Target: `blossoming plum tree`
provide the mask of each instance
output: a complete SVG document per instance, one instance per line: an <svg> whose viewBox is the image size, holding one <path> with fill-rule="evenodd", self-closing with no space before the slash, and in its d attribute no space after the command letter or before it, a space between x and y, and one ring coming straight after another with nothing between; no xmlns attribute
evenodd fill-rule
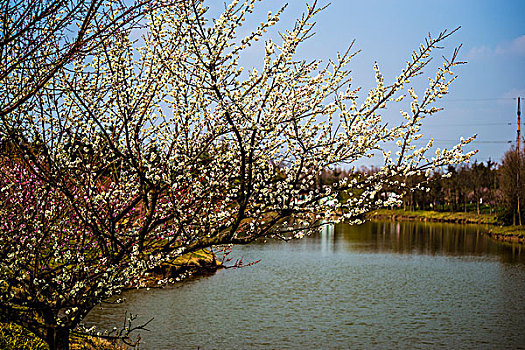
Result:
<svg viewBox="0 0 525 350"><path fill-rule="evenodd" d="M239 29L258 1L232 1L217 19L209 20L203 1L182 1L175 6L157 7L148 14L146 30L122 29L57 71L32 98L2 116L10 156L2 158L0 242L0 303L3 317L27 327L47 341L51 348L68 348L67 336L96 304L119 292L148 269L186 253L213 246L249 243L261 237L296 238L317 227L320 220L358 221L365 211L397 201L395 196L383 201L376 195L384 188L407 188L398 178L467 160L472 153L463 154L464 140L450 150L440 150L428 157L432 142L419 149L413 143L421 137L422 119L439 111L433 104L449 91L458 50L445 60L420 97L410 85L428 64L431 54L450 33L429 36L390 85L375 66L377 86L360 98L359 89L351 87L348 67L353 56L352 47L330 62L296 60L297 47L311 35L314 16L321 10L314 2L289 30L280 34L280 41L266 40L262 68L245 70L240 61L247 48L266 34L278 21L285 8L267 15L267 19L245 37L239 37ZM320 189L313 185L317 177L328 167L355 162L373 152L384 152L384 166L367 178L350 177ZM388 104L400 102L406 96L410 100L397 125L387 126L379 114ZM351 198L337 204L322 199L346 191ZM394 157L382 147L386 141L395 141L398 149Z"/></svg>
<svg viewBox="0 0 525 350"><path fill-rule="evenodd" d="M79 55L85 55L108 36L119 31L122 27L136 24L145 12L151 9L155 3L148 0L124 2L118 2L110 0L21 0L17 1L1 0L0 5L1 20L0 39L0 81L2 85L2 92L0 96L0 116L3 117L19 108L26 102L34 97L37 92L44 88L49 80Z"/></svg>

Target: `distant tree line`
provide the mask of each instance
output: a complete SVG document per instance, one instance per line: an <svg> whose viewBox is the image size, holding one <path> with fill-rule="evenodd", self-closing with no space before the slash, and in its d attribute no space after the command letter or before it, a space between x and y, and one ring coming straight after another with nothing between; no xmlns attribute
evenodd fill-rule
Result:
<svg viewBox="0 0 525 350"><path fill-rule="evenodd" d="M463 165L450 165L446 168L436 170L427 180L423 173L397 179L405 183L407 188L414 189L403 192L398 189L388 188L376 196L383 196L400 195L402 199L401 209L410 210L457 211L497 214L499 220L505 224L522 225L525 221L525 151L519 151L519 157L515 149L511 148L504 156L500 164L490 160L486 162L475 162ZM337 168L332 170L327 170L318 178L317 186L322 187L332 185L341 178L349 175L349 170ZM353 176L364 177L374 174L376 169L363 167L355 172ZM416 184L421 184L420 188L416 188ZM340 201L346 199L340 196Z"/></svg>

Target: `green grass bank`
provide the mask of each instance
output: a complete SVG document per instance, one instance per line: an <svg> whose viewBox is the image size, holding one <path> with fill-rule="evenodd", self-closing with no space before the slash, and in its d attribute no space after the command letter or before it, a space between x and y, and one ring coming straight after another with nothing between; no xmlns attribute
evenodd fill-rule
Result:
<svg viewBox="0 0 525 350"><path fill-rule="evenodd" d="M487 231L487 235L493 238L501 241L512 242L517 242L525 245L525 226L494 226L490 228L488 233Z"/></svg>
<svg viewBox="0 0 525 350"><path fill-rule="evenodd" d="M494 225L498 224L496 215L486 214L479 214L472 212L448 212L426 211L421 210L415 211L406 211L402 209L378 209L367 214L367 219L386 219L399 220L440 222L461 223L484 224Z"/></svg>
<svg viewBox="0 0 525 350"><path fill-rule="evenodd" d="M472 212L448 212L426 211L421 210L415 211L406 211L402 209L378 209L367 214L367 219L385 219L397 221L416 221L439 222L457 223L484 224L489 225L486 234L490 237L501 241L525 243L525 226L501 226L497 219L496 215L492 214L479 214Z"/></svg>

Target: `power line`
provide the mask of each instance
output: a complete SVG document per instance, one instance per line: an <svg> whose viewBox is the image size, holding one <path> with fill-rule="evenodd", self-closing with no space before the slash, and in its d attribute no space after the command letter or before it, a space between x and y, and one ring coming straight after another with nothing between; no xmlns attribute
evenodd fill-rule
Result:
<svg viewBox="0 0 525 350"><path fill-rule="evenodd" d="M509 97L510 98L498 97L500 98L495 97L493 98L470 98L446 99L442 100L445 102L462 102L469 101L474 102L493 101L502 100L504 101L517 100L517 98ZM519 98L522 100L525 98Z"/></svg>
<svg viewBox="0 0 525 350"><path fill-rule="evenodd" d="M481 140L474 140L470 142L473 143L491 143L510 144L514 142L511 140L489 140L485 141ZM434 142L451 142L458 143L461 141L458 139L451 140L441 139L433 139ZM432 139L419 139L411 142L417 143L419 143L423 142L427 143Z"/></svg>
<svg viewBox="0 0 525 350"><path fill-rule="evenodd" d="M514 126L518 123L514 122L499 122L497 123L475 123L475 125L471 123L455 124L447 123L443 123L436 125L425 125L428 127L440 127L459 126L473 126L497 125ZM520 123L524 125L525 125L525 123Z"/></svg>
<svg viewBox="0 0 525 350"><path fill-rule="evenodd" d="M514 141L510 140L479 140L475 139L470 143L511 143ZM433 139L434 142L454 142L458 143L461 141L458 139ZM418 141L427 142L431 140L432 139L418 139L420 140L415 140L416 142Z"/></svg>
<svg viewBox="0 0 525 350"><path fill-rule="evenodd" d="M509 141L478 141L474 140L470 143L497 143L506 144L510 144L514 141L507 140Z"/></svg>

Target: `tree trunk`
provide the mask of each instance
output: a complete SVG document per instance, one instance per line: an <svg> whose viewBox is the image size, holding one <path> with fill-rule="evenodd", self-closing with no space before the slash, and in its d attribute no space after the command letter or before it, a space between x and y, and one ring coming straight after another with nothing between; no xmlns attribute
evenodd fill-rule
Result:
<svg viewBox="0 0 525 350"><path fill-rule="evenodd" d="M68 328L63 328L51 327L47 329L46 343L48 344L50 350L69 350L69 334L70 332Z"/></svg>

